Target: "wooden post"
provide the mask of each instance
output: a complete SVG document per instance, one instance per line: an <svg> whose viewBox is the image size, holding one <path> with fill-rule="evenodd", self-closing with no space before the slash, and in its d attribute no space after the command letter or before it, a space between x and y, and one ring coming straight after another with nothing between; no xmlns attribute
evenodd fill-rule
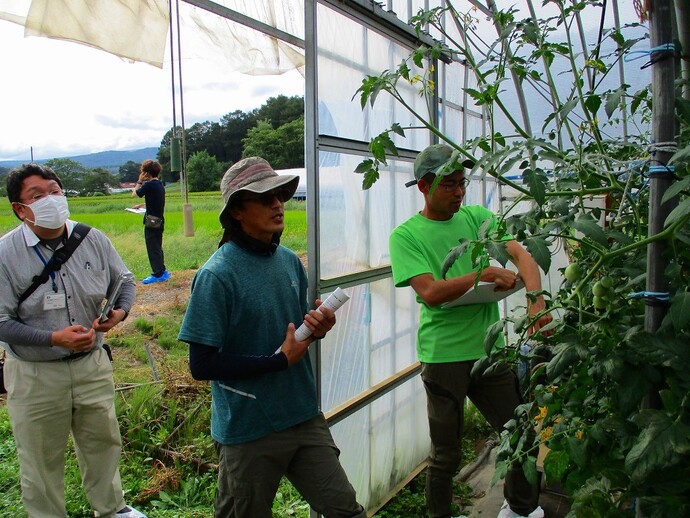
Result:
<svg viewBox="0 0 690 518"><path fill-rule="evenodd" d="M675 142L676 130L674 115L675 89L674 90L675 69L673 56L660 60L652 65L653 118L652 141L657 144ZM668 202L662 205L661 200L665 192L673 181L673 175L652 175L650 179L649 228L648 236L654 236L663 230L664 221L673 208L673 202ZM673 0L655 0L651 2L650 23L650 39L652 48L671 42L671 31ZM647 273L647 290L653 292L664 292L669 290L662 276L667 265L661 256L665 248L665 243L653 242L648 246ZM646 315L646 329L654 333L658 328L665 313L665 307L661 305L648 305ZM666 165L672 154L670 151L664 149L654 150L651 165Z"/></svg>
<svg viewBox="0 0 690 518"><path fill-rule="evenodd" d="M676 128L674 113L675 91L674 87L675 73L675 65L673 55L663 55L657 54L650 57L656 61L652 66L652 96L653 100L652 129L652 141L656 144L675 142ZM661 201L664 194L675 178L671 174L650 175L649 225L648 236L653 236L661 232L666 218L678 201L670 201L662 205ZM650 4L650 44L652 49L672 42L672 24L675 19L673 13L674 5L672 0L652 0ZM668 292L669 288L664 278L664 273L667 263L663 258L664 250L668 247L662 242L653 242L647 248L647 292ZM664 304L648 298L645 315L645 330L653 334L657 331L667 310ZM651 166L665 166L672 155L667 146L653 151ZM646 408L661 408L658 390L651 390L644 403ZM638 498L636 509L636 516L641 517L645 515Z"/></svg>
<svg viewBox="0 0 690 518"><path fill-rule="evenodd" d="M690 80L690 2L680 0L676 2L676 16L678 27L678 38L681 44L684 58L681 61L681 76L686 82ZM687 100L690 100L690 84L685 83L682 89L682 97Z"/></svg>

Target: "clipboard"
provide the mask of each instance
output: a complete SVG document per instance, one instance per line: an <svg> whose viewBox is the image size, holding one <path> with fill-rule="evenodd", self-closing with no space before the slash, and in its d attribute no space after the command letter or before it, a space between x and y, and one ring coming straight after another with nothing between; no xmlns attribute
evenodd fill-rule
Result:
<svg viewBox="0 0 690 518"><path fill-rule="evenodd" d="M518 276L514 288L504 291L494 291L497 285L493 282L481 282L475 287L471 288L461 296L451 301L442 304L441 308L450 308L465 305L487 303L499 301L525 288L523 280Z"/></svg>
<svg viewBox="0 0 690 518"><path fill-rule="evenodd" d="M110 292L107 296L106 301L100 314L99 321L101 323L108 319L108 315L113 308L121 292L123 284L125 280L129 275L125 273L121 273L116 280L115 284Z"/></svg>

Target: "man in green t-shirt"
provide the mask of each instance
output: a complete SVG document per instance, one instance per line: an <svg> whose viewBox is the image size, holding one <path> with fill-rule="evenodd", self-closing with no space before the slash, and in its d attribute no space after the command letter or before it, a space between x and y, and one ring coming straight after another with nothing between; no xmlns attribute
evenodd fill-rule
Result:
<svg viewBox="0 0 690 518"><path fill-rule="evenodd" d="M390 252L395 287L412 286L420 304L420 322L417 339L417 352L422 365L422 378L425 386L432 450L428 468L426 493L431 518L449 518L451 513L452 479L460 464L464 401L468 396L493 427L500 431L521 401L516 375L506 364L499 365L488 374L471 376L472 365L484 354L483 343L487 328L499 319L498 304L494 302L443 308L442 304L456 299L473 287L477 275L469 253L457 259L444 278L441 274L444 259L460 238L478 239L481 227L491 229L496 223L494 213L480 206L461 206L469 180L455 152L448 145L438 144L427 147L419 154L414 165L415 182L424 199L424 209L394 229L390 237ZM528 291L541 290L541 281L537 264L527 250L513 239L506 239L506 249L519 273L505 268L490 266L481 270L480 281L495 282L498 290L508 290L514 287L519 275ZM528 483L520 466L507 473L504 492L506 499L498 518L526 516L533 518L544 517L543 510L538 505L538 488ZM527 301L528 313L535 318L531 331L536 331L551 321L540 295L534 302ZM433 184L437 175L442 177L434 188Z"/></svg>

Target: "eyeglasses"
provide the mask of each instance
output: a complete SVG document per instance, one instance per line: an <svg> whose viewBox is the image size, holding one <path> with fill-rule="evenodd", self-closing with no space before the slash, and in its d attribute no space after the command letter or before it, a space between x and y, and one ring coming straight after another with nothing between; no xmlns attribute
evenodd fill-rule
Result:
<svg viewBox="0 0 690 518"><path fill-rule="evenodd" d="M282 188L260 194L244 195L243 201L249 201L256 202L264 206L270 206L274 203L274 199L277 198L282 204L291 199L291 190Z"/></svg>
<svg viewBox="0 0 690 518"><path fill-rule="evenodd" d="M47 196L61 196L64 194L62 190L57 188L47 192L41 193L37 193L26 199L30 204L43 198Z"/></svg>
<svg viewBox="0 0 690 518"><path fill-rule="evenodd" d="M459 188L465 190L470 183L470 179L466 178L461 179L463 180L455 181L447 181L445 180L438 183L437 186L442 189L446 192L451 193L457 191Z"/></svg>

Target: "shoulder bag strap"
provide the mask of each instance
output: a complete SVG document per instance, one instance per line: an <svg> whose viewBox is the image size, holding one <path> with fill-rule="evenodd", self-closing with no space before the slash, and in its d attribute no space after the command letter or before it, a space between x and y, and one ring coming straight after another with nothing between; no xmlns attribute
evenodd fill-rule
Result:
<svg viewBox="0 0 690 518"><path fill-rule="evenodd" d="M47 281L53 271L59 270L63 264L67 261L74 251L92 228L84 223L77 223L74 227L70 236L65 245L61 248L55 251L53 255L44 268L40 275L34 276L32 285L19 297L17 307L25 300L41 285Z"/></svg>

